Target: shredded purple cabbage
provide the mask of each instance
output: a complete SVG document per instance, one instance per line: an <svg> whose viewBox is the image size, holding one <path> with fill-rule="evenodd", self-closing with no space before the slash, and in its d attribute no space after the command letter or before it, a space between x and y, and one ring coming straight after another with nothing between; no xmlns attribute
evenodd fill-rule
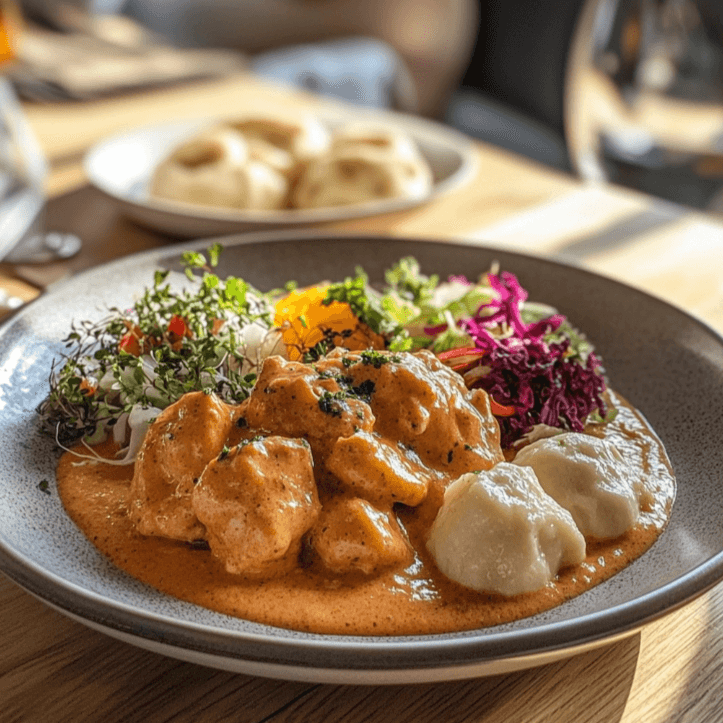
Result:
<svg viewBox="0 0 723 723"><path fill-rule="evenodd" d="M475 317L461 322L462 327L474 339L476 347L488 352L478 363L490 370L483 376L477 378L472 386L484 388L497 403L515 406L516 413L509 417L499 417L503 447L507 447L538 423L582 432L587 416L596 410L605 417L605 405L602 395L606 388L601 363L594 353L589 353L584 363L569 353L571 341L567 338L547 343L545 336L557 330L566 318L558 313L533 324L525 324L520 313L520 305L528 296L513 274L504 272L500 276L490 274L488 278L497 298L480 307ZM500 324L507 327L509 335L499 335Z"/></svg>

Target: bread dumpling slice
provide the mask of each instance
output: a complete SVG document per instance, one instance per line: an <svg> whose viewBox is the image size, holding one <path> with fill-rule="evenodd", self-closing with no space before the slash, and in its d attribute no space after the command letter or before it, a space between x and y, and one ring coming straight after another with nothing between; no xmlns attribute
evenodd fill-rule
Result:
<svg viewBox="0 0 723 723"><path fill-rule="evenodd" d="M642 470L630 465L614 445L603 439L586 434L570 432L537 441L521 449L514 460L515 464L533 469L541 485L559 504L570 512L578 527L585 536L601 539L616 538L634 526L640 515L639 492L636 488L636 480L642 477Z"/></svg>
<svg viewBox="0 0 723 723"><path fill-rule="evenodd" d="M462 475L447 488L443 503L431 528L427 546L442 573L462 585L478 591L512 596L540 589L553 579L562 567L583 562L587 545L570 514L545 493L531 469L501 461L490 470Z"/></svg>

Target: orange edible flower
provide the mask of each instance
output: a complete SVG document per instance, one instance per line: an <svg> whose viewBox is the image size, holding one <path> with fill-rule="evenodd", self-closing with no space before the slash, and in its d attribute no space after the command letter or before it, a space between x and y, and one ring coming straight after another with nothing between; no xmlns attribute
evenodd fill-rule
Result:
<svg viewBox="0 0 723 723"><path fill-rule="evenodd" d="M318 286L293 291L278 301L275 307L275 325L283 329L282 338L287 348L290 360L300 360L305 352L325 339L331 340L335 346L342 346L350 350L377 349L385 349L384 339L356 317L347 303L334 301L327 305L321 304L327 294L328 286Z"/></svg>
<svg viewBox="0 0 723 723"><path fill-rule="evenodd" d="M22 28L22 22L19 9L12 3L0 0L0 66L16 58L16 49L18 42L18 35Z"/></svg>

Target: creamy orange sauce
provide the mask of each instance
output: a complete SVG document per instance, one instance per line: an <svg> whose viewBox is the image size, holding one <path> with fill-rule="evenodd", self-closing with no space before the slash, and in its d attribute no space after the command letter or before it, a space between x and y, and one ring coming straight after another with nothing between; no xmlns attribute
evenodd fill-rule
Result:
<svg viewBox="0 0 723 723"><path fill-rule="evenodd" d="M642 512L638 526L614 541L596 542L588 540L587 558L583 564L562 570L555 580L539 591L511 597L478 593L448 580L438 570L423 544L431 518L436 513L442 494L441 487L433 484L425 501L417 507L395 507L414 549L413 558L404 568L393 568L371 577L359 574L331 577L313 564L298 566L283 575L260 580L227 573L222 563L207 549L195 549L193 544L139 534L129 515L132 468L97 464L79 464L78 457L66 452L59 464L57 475L59 492L68 514L99 550L123 571L165 593L219 612L270 625L325 634L380 635L430 634L473 629L512 621L554 607L612 576L650 548L665 526L676 490L673 474L662 445L643 418L619 396L613 399L620 412L613 423L588 430L592 433L612 439L622 452L637 457L646 474L655 480L654 502ZM98 450L108 456L114 448L108 444Z"/></svg>

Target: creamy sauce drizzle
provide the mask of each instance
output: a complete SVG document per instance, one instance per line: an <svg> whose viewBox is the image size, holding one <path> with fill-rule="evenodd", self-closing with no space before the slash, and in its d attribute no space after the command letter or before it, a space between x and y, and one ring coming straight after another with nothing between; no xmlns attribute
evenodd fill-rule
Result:
<svg viewBox="0 0 723 723"><path fill-rule="evenodd" d="M652 546L667 522L675 493L675 480L663 446L643 418L618 395L613 399L620 411L615 422L589 431L613 439L616 445L641 457L643 466L657 484L653 503L643 510L639 525L615 541L588 542L586 562L563 570L551 584L535 592L513 597L480 594L446 579L437 569L422 543L428 522L424 520L424 506L403 510L399 515L418 554L406 569L390 571L371 579L361 577L334 579L309 569L298 568L282 577L257 582L227 573L210 551L195 549L186 544L156 537L144 537L136 532L127 513L132 468L98 464L78 464L78 457L68 452L61 458L57 473L59 494L69 515L99 550L123 571L165 593L216 611L268 625L325 634L375 635L418 635L467 630L508 622L542 612L588 590L618 572ZM112 455L112 447L100 447L99 452Z"/></svg>

